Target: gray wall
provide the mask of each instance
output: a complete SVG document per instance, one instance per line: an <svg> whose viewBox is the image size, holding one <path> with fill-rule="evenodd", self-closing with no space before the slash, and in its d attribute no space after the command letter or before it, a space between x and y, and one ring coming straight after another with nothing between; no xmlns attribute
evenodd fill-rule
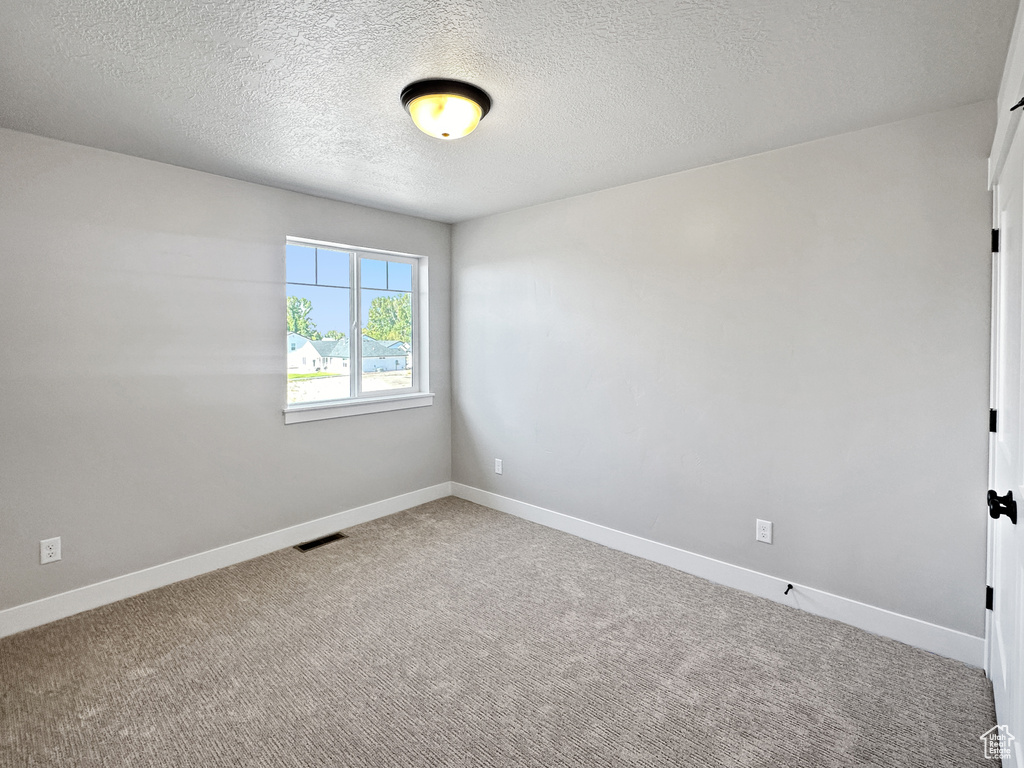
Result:
<svg viewBox="0 0 1024 768"><path fill-rule="evenodd" d="M991 103L984 103L455 226L453 297L449 296L449 226L0 130L0 320L9 340L0 350L0 609L447 480L461 482L976 635L983 633L989 272L985 160L994 122ZM425 254L430 257L432 407L284 426L283 241L287 234ZM38 540L61 535L64 561L39 567ZM776 544L752 541L755 516L775 521ZM456 370L454 412L450 410L449 359ZM454 301L453 345L449 352L449 308ZM504 458L504 476L493 475L493 458Z"/></svg>
<svg viewBox="0 0 1024 768"><path fill-rule="evenodd" d="M420 488L450 480L449 226L297 194L8 131L0 131L0 322L6 340L0 349L0 609ZM437 396L432 407L284 426L282 412L284 400L284 236L291 235L422 254L430 257L430 382ZM38 565L38 540L61 535L64 560L48 566Z"/></svg>
<svg viewBox="0 0 1024 768"><path fill-rule="evenodd" d="M453 478L460 482L975 635L983 634L990 273L990 197L986 190L986 157L994 125L993 104L983 103L457 225L453 235ZM774 545L753 541L755 517L775 521ZM493 458L504 459L504 475L493 475Z"/></svg>

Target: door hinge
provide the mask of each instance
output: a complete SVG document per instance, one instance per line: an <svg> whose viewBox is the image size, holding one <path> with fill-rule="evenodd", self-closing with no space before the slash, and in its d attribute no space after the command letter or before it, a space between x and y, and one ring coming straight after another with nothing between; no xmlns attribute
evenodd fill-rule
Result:
<svg viewBox="0 0 1024 768"><path fill-rule="evenodd" d="M991 229L991 249L992 253L999 253L999 237L1000 229Z"/></svg>
<svg viewBox="0 0 1024 768"><path fill-rule="evenodd" d="M986 606L985 606L987 610L993 610L994 600L994 589L990 586L986 586Z"/></svg>
<svg viewBox="0 0 1024 768"><path fill-rule="evenodd" d="M991 434L997 432L997 409L990 409L989 422L989 430Z"/></svg>

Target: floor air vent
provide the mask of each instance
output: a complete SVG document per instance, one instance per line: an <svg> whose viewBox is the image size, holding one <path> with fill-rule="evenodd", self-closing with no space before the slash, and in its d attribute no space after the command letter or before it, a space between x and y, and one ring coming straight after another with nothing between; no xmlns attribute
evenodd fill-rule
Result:
<svg viewBox="0 0 1024 768"><path fill-rule="evenodd" d="M348 537L341 533L335 533L323 537L296 545L295 549L304 552Z"/></svg>

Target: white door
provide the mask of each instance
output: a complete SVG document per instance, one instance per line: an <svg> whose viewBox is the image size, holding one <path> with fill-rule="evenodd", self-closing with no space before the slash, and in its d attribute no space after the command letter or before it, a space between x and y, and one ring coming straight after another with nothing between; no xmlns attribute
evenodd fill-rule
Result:
<svg viewBox="0 0 1024 768"><path fill-rule="evenodd" d="M990 487L1002 497L1009 491L1024 510L1024 433L1022 345L1024 338L1024 240L1021 235L1024 216L1024 129L1018 128L995 189L996 218L1000 234L999 252L993 259L992 403L998 414L997 430L991 439L990 460ZM1011 742L1017 765L1024 765L1024 687L1022 683L1022 661L1024 657L1021 602L1024 597L1024 553L1022 547L1021 525L1013 525L1005 514L995 520L989 518L989 573L994 593L993 607L988 630L988 671L993 684L998 722L1008 727L1015 740Z"/></svg>

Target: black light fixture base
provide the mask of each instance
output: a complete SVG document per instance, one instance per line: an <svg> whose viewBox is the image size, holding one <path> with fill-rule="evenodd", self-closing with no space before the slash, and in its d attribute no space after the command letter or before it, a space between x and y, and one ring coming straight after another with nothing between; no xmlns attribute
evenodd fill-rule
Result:
<svg viewBox="0 0 1024 768"><path fill-rule="evenodd" d="M421 96L432 95L453 95L462 97L473 101L481 107L481 118L487 115L491 106L491 100L487 93L474 85L460 81L447 79L425 79L408 84L401 93L401 100L404 108L408 111L410 103Z"/></svg>

